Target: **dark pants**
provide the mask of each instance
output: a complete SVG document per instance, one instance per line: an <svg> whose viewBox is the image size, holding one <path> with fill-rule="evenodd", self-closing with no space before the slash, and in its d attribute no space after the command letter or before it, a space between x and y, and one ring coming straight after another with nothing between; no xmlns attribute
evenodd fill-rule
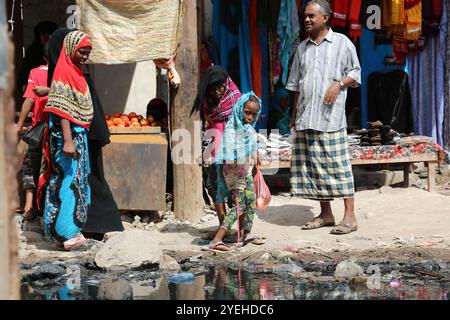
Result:
<svg viewBox="0 0 450 320"><path fill-rule="evenodd" d="M212 199L214 203L216 203L217 187L217 179L216 166L217 165L213 164L207 167L203 167L203 170L205 174L206 178L205 184L209 195Z"/></svg>
<svg viewBox="0 0 450 320"><path fill-rule="evenodd" d="M28 146L24 158L22 168L22 186L24 190L33 189L35 190L39 179L39 175L41 163L41 158L42 154L41 145L37 146Z"/></svg>

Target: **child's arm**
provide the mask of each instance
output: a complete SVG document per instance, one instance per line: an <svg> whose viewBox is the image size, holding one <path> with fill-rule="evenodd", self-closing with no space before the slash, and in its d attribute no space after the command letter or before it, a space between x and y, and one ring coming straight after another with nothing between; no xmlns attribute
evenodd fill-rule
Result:
<svg viewBox="0 0 450 320"><path fill-rule="evenodd" d="M77 160L77 156L71 133L70 122L69 120L61 118L61 124L63 135L64 141L63 152L66 156L71 157Z"/></svg>
<svg viewBox="0 0 450 320"><path fill-rule="evenodd" d="M22 106L21 111L17 125L17 131L20 131L23 127L23 125L27 116L32 109L34 105L35 100L32 98L26 98Z"/></svg>
<svg viewBox="0 0 450 320"><path fill-rule="evenodd" d="M33 91L36 95L40 97L44 97L48 95L50 91L50 88L45 86L36 86L33 90Z"/></svg>

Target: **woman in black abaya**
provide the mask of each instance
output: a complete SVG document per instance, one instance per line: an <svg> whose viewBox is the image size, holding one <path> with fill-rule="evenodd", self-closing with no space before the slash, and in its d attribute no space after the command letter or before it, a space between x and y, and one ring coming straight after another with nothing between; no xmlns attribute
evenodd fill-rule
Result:
<svg viewBox="0 0 450 320"><path fill-rule="evenodd" d="M102 240L104 234L108 232L117 231L123 231L123 226L120 217L120 213L104 175L102 151L102 147L110 142L110 134L106 124L105 117L101 104L94 87L87 66L84 70L84 74L90 90L94 108L94 117L91 124L88 135L88 143L90 160L91 172L89 179L91 190L91 205L87 217L87 222L82 231L85 236L99 240ZM58 60L64 38L71 30L66 28L60 28L54 32L50 38L49 51L48 81L50 85L56 63Z"/></svg>

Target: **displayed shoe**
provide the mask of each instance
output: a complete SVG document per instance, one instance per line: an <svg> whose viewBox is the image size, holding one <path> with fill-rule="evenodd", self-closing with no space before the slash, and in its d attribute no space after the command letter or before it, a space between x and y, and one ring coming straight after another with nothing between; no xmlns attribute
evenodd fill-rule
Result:
<svg viewBox="0 0 450 320"><path fill-rule="evenodd" d="M380 131L380 129L368 129L368 136L371 137L379 135Z"/></svg>
<svg viewBox="0 0 450 320"><path fill-rule="evenodd" d="M376 142L380 142L380 144L382 140L381 136L378 135L378 136L371 137L370 140L371 143Z"/></svg>
<svg viewBox="0 0 450 320"><path fill-rule="evenodd" d="M362 129L358 130L355 130L354 133L355 134L363 136L368 135L368 130L366 129Z"/></svg>
<svg viewBox="0 0 450 320"><path fill-rule="evenodd" d="M382 134L385 134L391 131L392 129L390 125L383 125L381 129L380 129Z"/></svg>
<svg viewBox="0 0 450 320"><path fill-rule="evenodd" d="M371 122L367 122L368 128L371 129L381 129L383 127L383 123L381 121L377 120L378 121Z"/></svg>

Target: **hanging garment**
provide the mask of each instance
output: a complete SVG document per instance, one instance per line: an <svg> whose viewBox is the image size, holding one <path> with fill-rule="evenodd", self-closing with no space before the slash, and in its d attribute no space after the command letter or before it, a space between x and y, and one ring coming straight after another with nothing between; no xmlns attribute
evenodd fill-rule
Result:
<svg viewBox="0 0 450 320"><path fill-rule="evenodd" d="M444 97L444 116L443 131L444 129L443 138L443 146L449 153L450 149L450 72L446 71L445 76L445 84L444 88L445 92ZM450 65L450 33L448 28L450 8L450 2L447 1L443 6L443 10L441 24L441 43L445 50L445 65L448 66Z"/></svg>
<svg viewBox="0 0 450 320"><path fill-rule="evenodd" d="M249 21L249 26L251 45L252 56L251 57L251 68L252 88L258 97L262 97L262 84L261 71L262 67L261 54L261 48L259 40L259 29L257 23L257 0L250 0Z"/></svg>
<svg viewBox="0 0 450 320"><path fill-rule="evenodd" d="M415 133L432 137L435 142L443 146L448 145L448 135L444 135L444 130L449 130L444 125L446 121L445 117L447 113L447 125L448 123L448 108L446 114L445 105L445 91L446 86L445 79L445 64L446 46L445 39L447 35L446 25L447 17L443 15L441 36L436 36L428 38L426 47L423 51L415 55L408 55L408 61L410 76L410 81L412 92L414 123L414 127Z"/></svg>
<svg viewBox="0 0 450 320"><path fill-rule="evenodd" d="M362 2L361 0L351 0L349 8L348 21L349 19L349 36L352 37L354 42L356 42L359 37L361 36L362 32L362 26L360 23L360 14Z"/></svg>
<svg viewBox="0 0 450 320"><path fill-rule="evenodd" d="M281 2L281 0L257 0L257 8L258 26L260 27L264 25L267 26L268 30L272 31L276 31L278 22L279 13Z"/></svg>
<svg viewBox="0 0 450 320"><path fill-rule="evenodd" d="M213 0L213 17L212 21L213 27L213 46L217 48L218 54L217 60L219 65L226 69L231 77L238 87L245 91L251 90L252 86L251 77L251 48L248 23L248 18L249 0Z"/></svg>
<svg viewBox="0 0 450 320"><path fill-rule="evenodd" d="M407 8L405 2L405 9L406 35L406 39L414 41L418 39L422 32L422 1L412 1L416 4L409 8Z"/></svg>
<svg viewBox="0 0 450 320"><path fill-rule="evenodd" d="M296 12L296 7L295 2L288 0L282 0L280 8L280 13L278 23L277 31L279 39L280 46L279 47L279 57L282 69L282 83L285 84L286 83L289 71L289 61L291 57L292 47L293 44L299 36L299 26L297 30L298 21L298 16L296 13L293 17L292 12ZM297 20L297 24L296 25L295 20Z"/></svg>
<svg viewBox="0 0 450 320"><path fill-rule="evenodd" d="M268 126L268 122L270 91L270 73L269 69L270 65L269 60L269 54L268 35L267 28L264 26L260 28L260 40L261 53L262 67L261 72L262 90L262 94L261 98L262 102L262 115L259 120L256 126L256 130L262 129L266 129Z"/></svg>
<svg viewBox="0 0 450 320"><path fill-rule="evenodd" d="M392 38L392 43L395 61L398 64L402 64L404 59L408 53L408 42L406 39L405 11L405 4L404 0L392 0L391 20Z"/></svg>
<svg viewBox="0 0 450 320"><path fill-rule="evenodd" d="M424 27L424 32L428 34L429 33L435 34L439 33L439 27L441 19L443 12L443 7L447 4L441 0L431 0L429 1L424 1L422 4L422 14Z"/></svg>
<svg viewBox="0 0 450 320"><path fill-rule="evenodd" d="M367 96L368 106L368 121L380 121L384 124L391 125L393 129L399 132L408 134L413 131L412 110L411 93L409 87L408 74L399 69L391 72L385 73L375 72L369 75L368 82L368 92Z"/></svg>
<svg viewBox="0 0 450 320"><path fill-rule="evenodd" d="M333 10L333 15L330 22L332 28L337 27L346 27L347 23L348 15L350 0L332 0L331 2L332 12Z"/></svg>
<svg viewBox="0 0 450 320"><path fill-rule="evenodd" d="M382 0L381 7L382 16L381 19L382 30L389 33L392 25L392 1L390 0Z"/></svg>

